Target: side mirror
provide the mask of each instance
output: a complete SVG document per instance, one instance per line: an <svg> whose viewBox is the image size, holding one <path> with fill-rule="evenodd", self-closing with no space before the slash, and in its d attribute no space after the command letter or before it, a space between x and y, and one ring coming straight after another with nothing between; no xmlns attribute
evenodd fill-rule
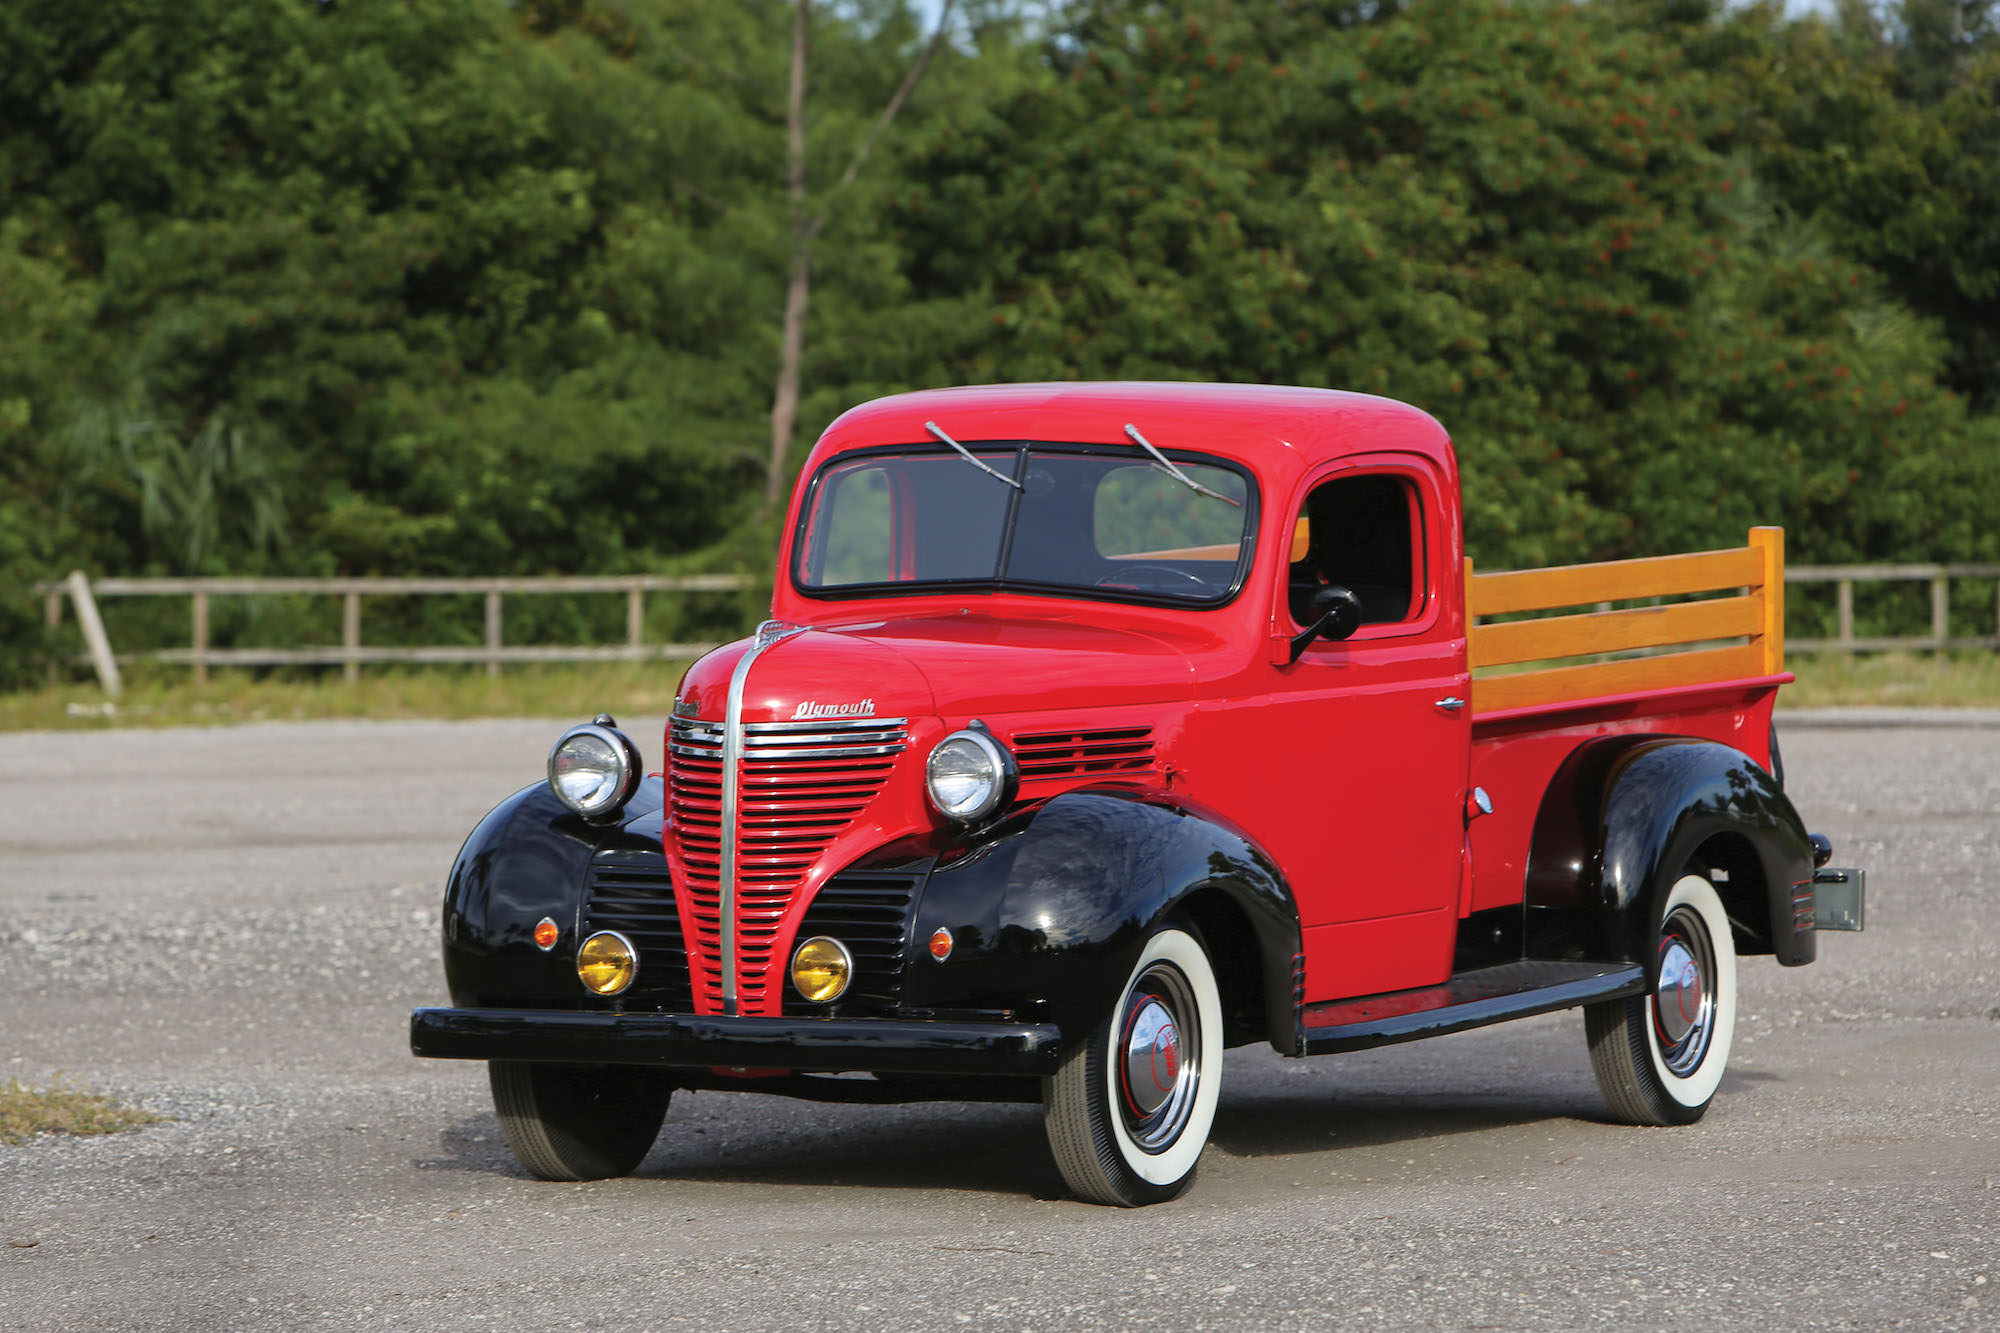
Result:
<svg viewBox="0 0 2000 1333"><path fill-rule="evenodd" d="M1295 663L1313 640L1320 638L1337 641L1348 637L1362 624L1363 606L1358 596L1346 587L1331 585L1319 589L1313 595L1311 608L1314 618L1311 624L1291 640L1290 662Z"/></svg>

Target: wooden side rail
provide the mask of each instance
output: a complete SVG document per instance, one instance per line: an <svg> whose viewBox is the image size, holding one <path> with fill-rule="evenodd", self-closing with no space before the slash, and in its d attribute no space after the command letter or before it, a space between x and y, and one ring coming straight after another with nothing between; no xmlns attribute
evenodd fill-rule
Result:
<svg viewBox="0 0 2000 1333"><path fill-rule="evenodd" d="M1779 527L1752 528L1745 548L1477 575L1469 558L1464 562L1472 670L1528 663L1552 663L1532 670L1476 677L1471 691L1476 714L1715 681L1775 675L1783 671L1783 532ZM1482 617L1650 599L1664 599L1661 605L1601 610L1493 624L1478 623ZM1552 665L1565 660L1720 641L1742 640L1729 646L1697 648L1574 665ZM1735 596L1688 601L1693 594L1741 589Z"/></svg>

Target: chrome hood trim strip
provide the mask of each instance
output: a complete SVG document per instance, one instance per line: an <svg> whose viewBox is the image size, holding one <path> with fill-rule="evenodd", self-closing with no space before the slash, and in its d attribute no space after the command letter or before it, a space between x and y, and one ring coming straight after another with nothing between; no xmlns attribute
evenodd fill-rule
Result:
<svg viewBox="0 0 2000 1333"><path fill-rule="evenodd" d="M743 700L750 668L759 656L786 639L804 632L805 628L773 620L759 624L750 648L740 657L733 670L728 691L722 739L722 797L719 881L719 924L722 973L722 999L724 1015L736 1015L739 1007L735 907L738 853L738 814L740 775L744 749Z"/></svg>

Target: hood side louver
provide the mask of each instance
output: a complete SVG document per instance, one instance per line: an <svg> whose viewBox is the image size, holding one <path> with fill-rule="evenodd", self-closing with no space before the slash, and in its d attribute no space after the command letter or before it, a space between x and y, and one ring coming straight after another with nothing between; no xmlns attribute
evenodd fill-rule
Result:
<svg viewBox="0 0 2000 1333"><path fill-rule="evenodd" d="M1088 729L1015 735L1011 741L1023 780L1144 772L1152 770L1156 764L1151 727Z"/></svg>

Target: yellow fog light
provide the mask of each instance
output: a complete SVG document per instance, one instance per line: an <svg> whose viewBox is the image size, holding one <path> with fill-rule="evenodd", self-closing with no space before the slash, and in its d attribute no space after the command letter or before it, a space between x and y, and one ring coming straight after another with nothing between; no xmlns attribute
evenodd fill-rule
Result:
<svg viewBox="0 0 2000 1333"><path fill-rule="evenodd" d="M853 975L853 961L846 948L836 940L826 937L813 937L800 944L793 955L791 973L794 986L803 997L815 1003L827 1003L839 997L847 987Z"/></svg>
<svg viewBox="0 0 2000 1333"><path fill-rule="evenodd" d="M598 932L584 941L577 953L577 972L583 984L594 993L607 996L621 993L632 983L637 971L636 951L629 940L615 932Z"/></svg>

